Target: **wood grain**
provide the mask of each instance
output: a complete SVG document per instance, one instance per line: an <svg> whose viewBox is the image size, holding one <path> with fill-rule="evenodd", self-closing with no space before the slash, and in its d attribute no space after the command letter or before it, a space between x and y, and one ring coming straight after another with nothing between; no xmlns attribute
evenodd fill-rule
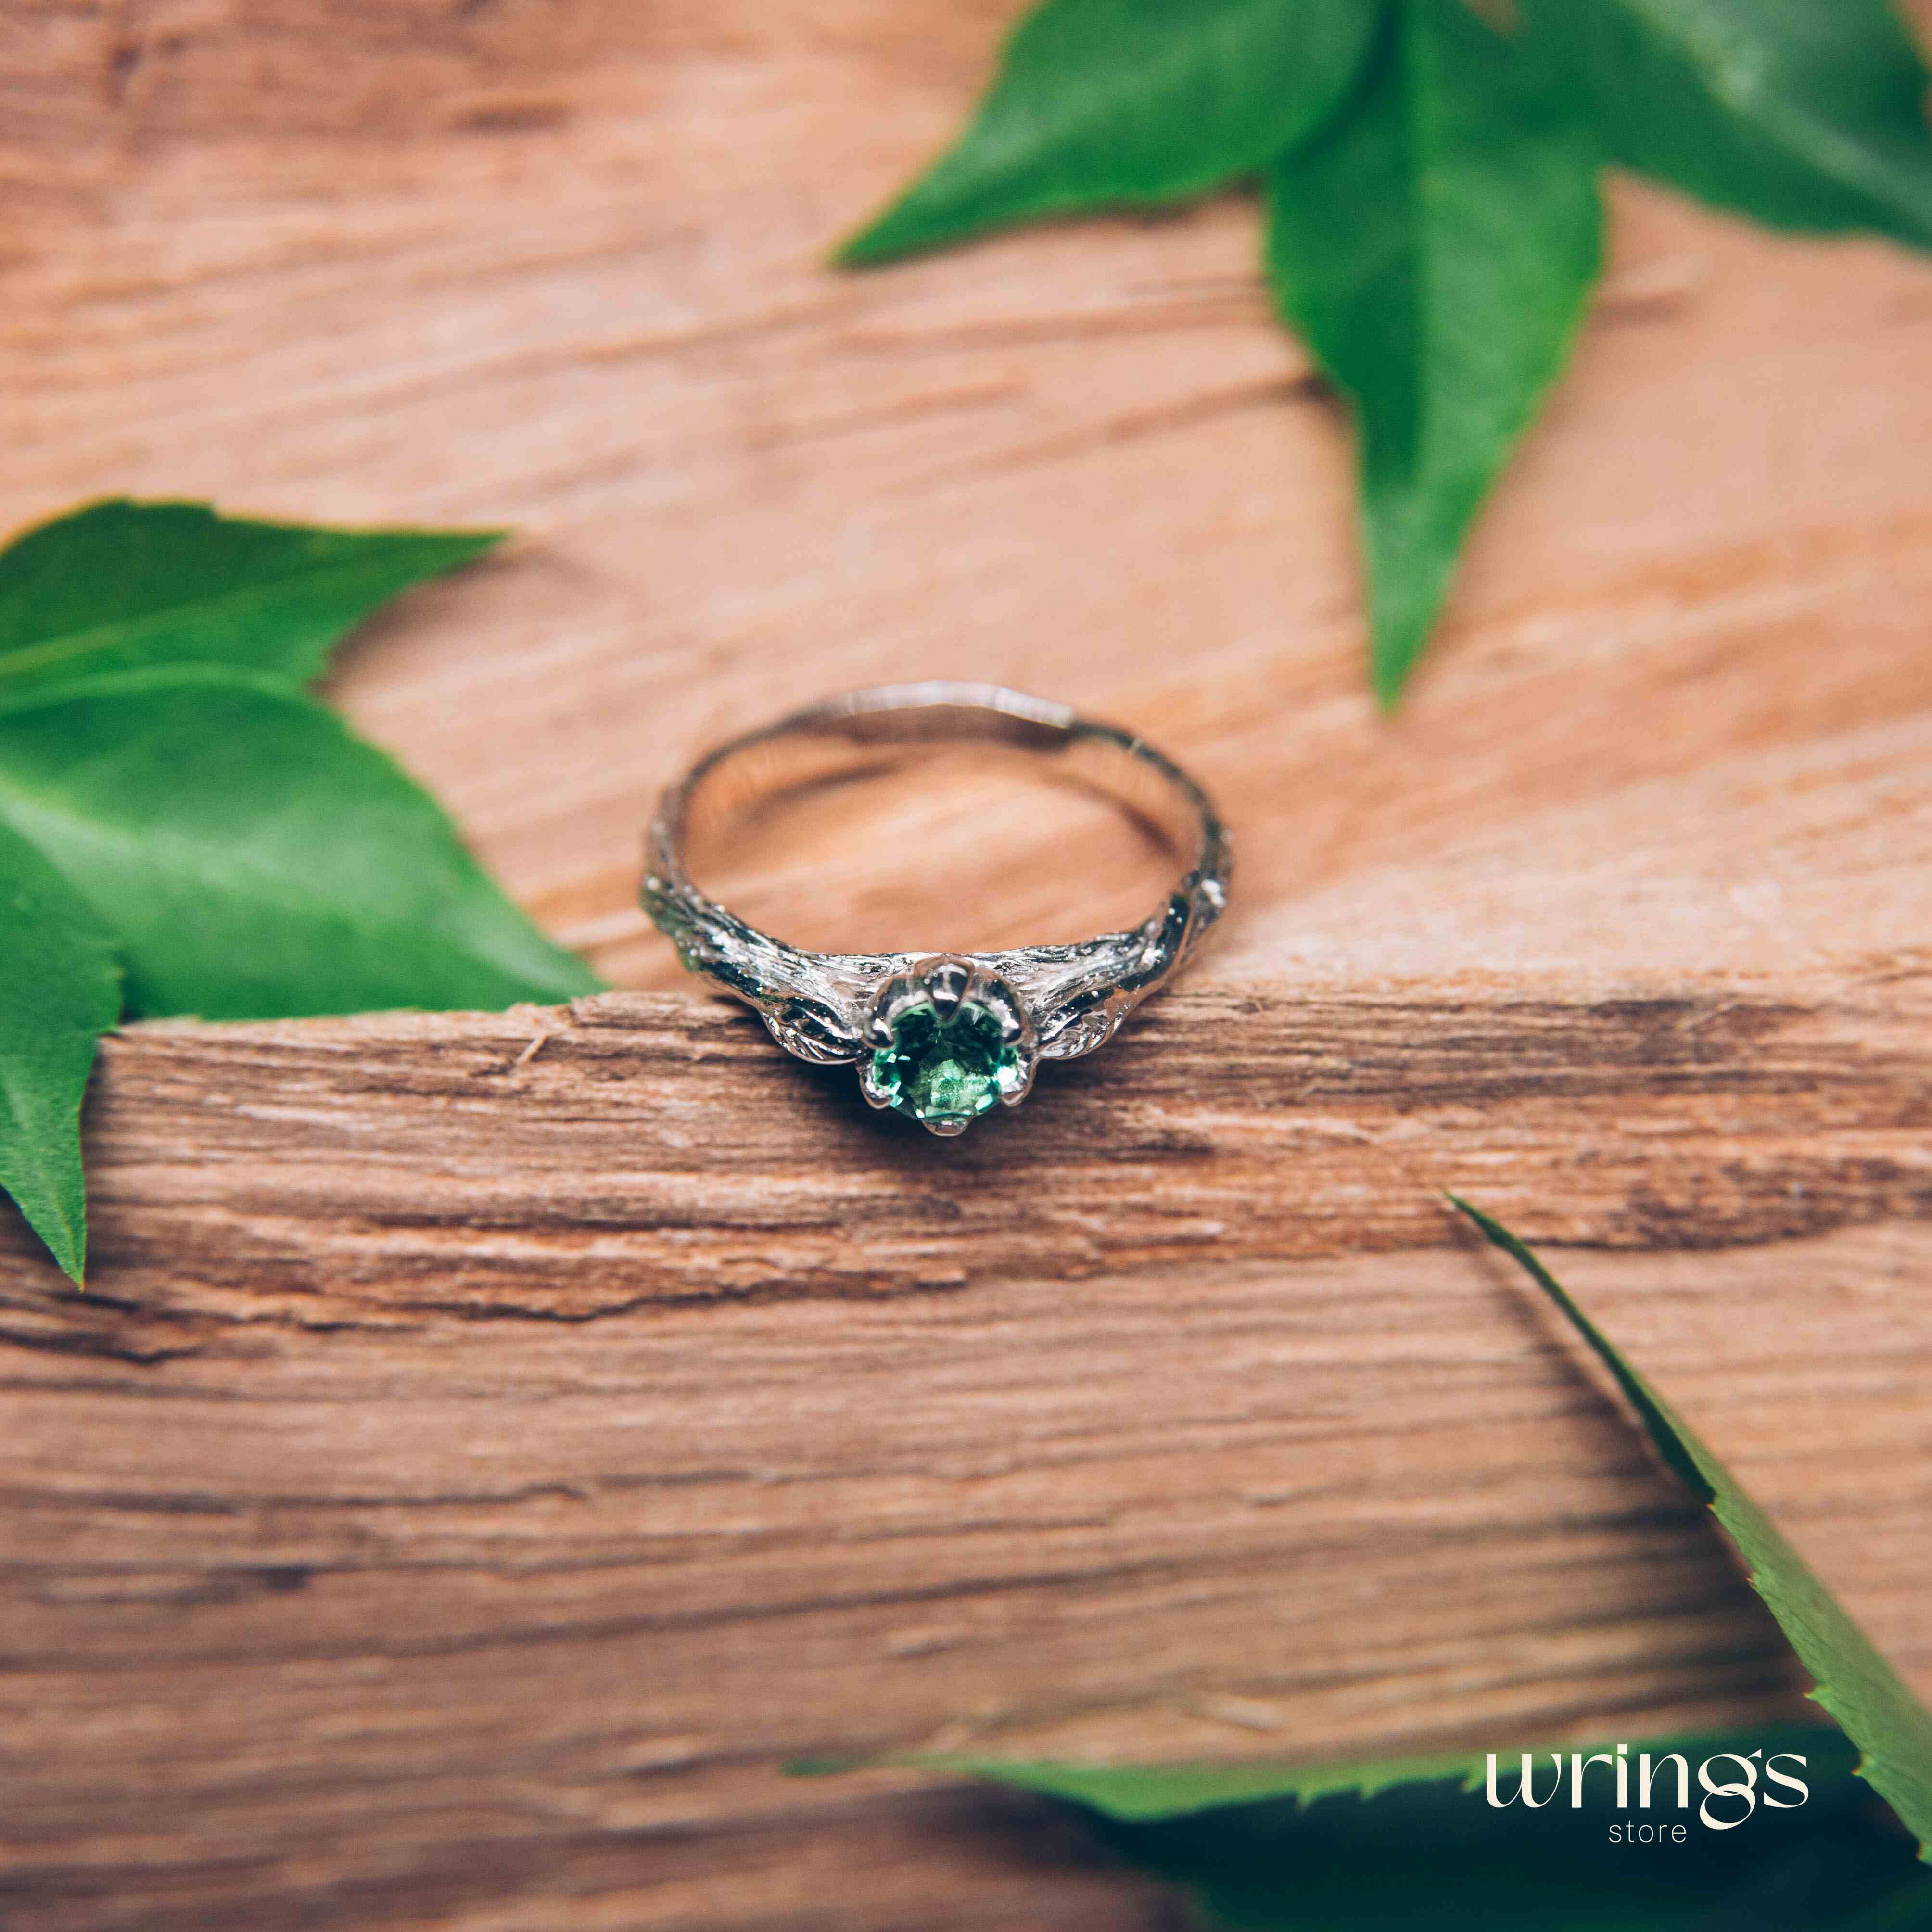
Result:
<svg viewBox="0 0 1932 1932"><path fill-rule="evenodd" d="M1540 1240L1922 1688L1932 1688L1925 1279L1932 1256L1932 272L1878 245L1780 241L1619 183L1612 268L1575 370L1486 520L1414 702L1387 724L1366 699L1342 424L1256 284L1251 208L1042 231L872 278L830 274L824 250L946 136L982 79L1012 5L610 0L25 0L0 16L0 524L118 490L307 518L515 524L505 558L413 598L350 648L332 694L436 790L508 885L627 991L566 1012L135 1030L110 1046L88 1114L96 1268L85 1300L0 1229L2 1916L30 1929L1169 1927L1174 1908L1040 1807L880 1775L801 1784L776 1769L792 1754L938 1743L1118 1756L1276 1754L1768 1718L1793 1690L1776 1633L1559 1335L1439 1204L1454 1186ZM714 736L847 684L944 673L998 678L1141 724L1210 780L1236 830L1238 897L1217 948L1102 1056L1048 1073L1025 1111L946 1147L901 1132L685 986L634 908L638 830L654 790ZM1139 907L1147 851L1078 805L961 784L825 802L718 862L735 902L819 943L986 944L1070 935Z"/></svg>
<svg viewBox="0 0 1932 1932"><path fill-rule="evenodd" d="M1513 1280L1460 1239L1435 1190L1463 1187L1569 1252L1564 1270L1739 1466L1910 1673L1932 1680L1924 1483L1928 1227L1928 963L1813 1000L1696 989L1618 1002L1463 988L1168 995L1105 1055L1055 1072L1024 1115L945 1148L863 1110L844 1072L801 1078L748 1016L679 996L611 995L563 1012L134 1030L110 1047L92 1127L100 1284L84 1300L16 1248L0 1300L17 1460L0 1522L8 1598L5 1736L24 1776L8 1821L17 1880L46 1925L572 1922L653 1924L1162 1922L1163 1904L1062 1848L1008 1901L1030 1856L1023 1815L779 1779L786 1755L944 1744L1031 1753L1225 1755L1466 1737L1640 1732L1784 1712L1793 1683L1784 1646L1689 1507ZM814 1916L828 1858L843 1873L837 1910ZM706 1860L750 1868L741 1883L699 1884Z"/></svg>
<svg viewBox="0 0 1932 1932"><path fill-rule="evenodd" d="M1037 1102L937 1150L916 1127L865 1108L849 1068L806 1070L776 1053L756 1019L722 1001L612 994L560 1012L134 1030L112 1046L92 1126L94 1259L151 1318L246 1319L267 1296L287 1318L321 1328L442 1310L556 1320L713 1301L882 1296L1124 1270L1181 1273L1223 1256L1274 1262L1429 1247L1444 1240L1442 1192L1480 1192L1528 1238L1617 1248L1711 1248L1773 1241L1932 1210L1932 956L1914 977L1835 989L1819 1004L1678 980L1655 997L1564 1000L1440 982L1405 994L1309 987L1294 998L1206 990L1168 995L1108 1052L1046 1071Z"/></svg>

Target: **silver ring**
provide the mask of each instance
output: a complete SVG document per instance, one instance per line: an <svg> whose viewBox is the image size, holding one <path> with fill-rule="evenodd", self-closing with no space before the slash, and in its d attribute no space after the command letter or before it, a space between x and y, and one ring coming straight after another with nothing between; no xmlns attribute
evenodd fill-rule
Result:
<svg viewBox="0 0 1932 1932"><path fill-rule="evenodd" d="M1232 863L1226 833L1204 791L1186 772L1136 735L1059 706L994 686L938 682L856 691L798 712L712 750L664 794L647 837L641 903L690 970L756 1009L781 1046L814 1064L857 1063L862 1092L874 1108L896 1108L938 1136L954 1136L994 1106L1016 1106L1028 1094L1039 1060L1072 1059L1094 1051L1185 961L1226 907ZM686 868L686 832L695 818L732 813L757 800L877 768L884 756L962 743L1013 746L1050 761L1054 774L1105 796L1159 832L1191 862L1162 904L1141 926L1069 945L1041 945L973 954L823 954L794 947L757 930L698 890Z"/></svg>

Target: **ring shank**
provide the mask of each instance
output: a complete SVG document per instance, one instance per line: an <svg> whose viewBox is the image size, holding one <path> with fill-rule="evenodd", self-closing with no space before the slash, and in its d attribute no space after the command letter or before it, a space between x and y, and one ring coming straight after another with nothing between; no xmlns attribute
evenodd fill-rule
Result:
<svg viewBox="0 0 1932 1932"><path fill-rule="evenodd" d="M1013 753L1054 780L1102 796L1158 835L1190 872L1211 862L1214 844L1225 838L1210 802L1192 778L1144 741L1112 726L1084 719L1069 709L994 686L935 682L858 691L791 716L718 748L667 794L660 809L677 872L688 878L686 855L692 838L774 797L909 762L921 751L974 746Z"/></svg>
<svg viewBox="0 0 1932 1932"><path fill-rule="evenodd" d="M819 1060L856 1058L858 1018L868 987L914 956L808 953L758 932L707 898L688 876L688 838L774 796L905 762L920 752L965 746L998 748L1044 765L1051 776L1100 794L1163 838L1185 868L1168 896L1141 926L1070 946L1031 946L974 956L1004 975L1028 998L1048 1058L1089 1052L1190 952L1225 904L1230 862L1226 833L1205 793L1187 773L1137 736L1059 706L994 686L935 682L856 691L793 714L713 750L665 793L648 838L643 902L691 969L758 1007L789 1050Z"/></svg>

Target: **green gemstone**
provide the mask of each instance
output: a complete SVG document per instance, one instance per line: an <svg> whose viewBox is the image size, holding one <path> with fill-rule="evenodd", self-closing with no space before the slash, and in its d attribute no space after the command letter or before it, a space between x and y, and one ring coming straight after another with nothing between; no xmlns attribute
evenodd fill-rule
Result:
<svg viewBox="0 0 1932 1932"><path fill-rule="evenodd" d="M916 1006L902 1015L892 1029L892 1045L874 1052L871 1066L874 1083L897 1109L923 1123L964 1122L986 1112L1022 1084L1018 1047L1004 1042L998 1018L982 1006L964 1001L945 1022L930 1004Z"/></svg>

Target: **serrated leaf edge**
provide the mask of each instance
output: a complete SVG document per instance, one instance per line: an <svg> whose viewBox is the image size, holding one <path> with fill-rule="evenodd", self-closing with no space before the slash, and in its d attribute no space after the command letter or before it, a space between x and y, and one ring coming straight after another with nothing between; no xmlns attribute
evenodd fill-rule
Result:
<svg viewBox="0 0 1932 1932"><path fill-rule="evenodd" d="M1829 1713L1862 1754L1856 1770L1888 1802L1918 1842L1920 1858L1932 1863L1932 1808L1921 1813L1922 1796L1893 1774L1890 1759L1876 1754L1832 1681L1836 1674L1817 1632L1801 1621L1786 1618L1764 1579L1770 1565L1751 1558L1746 1542L1760 1542L1776 1560L1780 1573L1810 1586L1835 1627L1834 1640L1853 1652L1849 1670L1866 1680L1898 1708L1925 1754L1916 1774L1932 1786L1932 1711L1929 1712L1725 1466L1614 1347L1526 1244L1494 1219L1453 1193L1444 1197L1489 1242L1517 1263L1602 1362L1632 1406L1662 1460L1717 1518L1754 1589L1766 1604L1814 1684L1808 1695Z"/></svg>

